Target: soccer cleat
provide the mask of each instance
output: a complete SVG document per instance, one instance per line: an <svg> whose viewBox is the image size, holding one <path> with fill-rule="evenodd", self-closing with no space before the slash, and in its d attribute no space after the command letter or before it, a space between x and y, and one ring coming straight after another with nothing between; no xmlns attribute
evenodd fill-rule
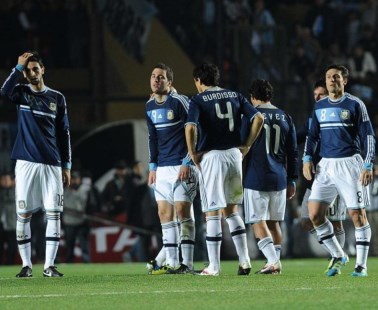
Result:
<svg viewBox="0 0 378 310"><path fill-rule="evenodd" d="M155 270L159 270L161 267L158 265L157 264L156 260L153 260L149 261L146 265L147 271L148 269L148 274L152 274L152 271Z"/></svg>
<svg viewBox="0 0 378 310"><path fill-rule="evenodd" d="M164 265L164 266L159 267L161 268L151 270L151 273L148 274L152 275L157 275L168 274L169 271L174 269L175 268L168 265Z"/></svg>
<svg viewBox="0 0 378 310"><path fill-rule="evenodd" d="M240 264L238 270L237 275L249 275L251 270L251 266L250 262L246 262L241 265Z"/></svg>
<svg viewBox="0 0 378 310"><path fill-rule="evenodd" d="M346 264L349 260L348 256L346 254L345 256L336 258L332 258L331 263L332 261L332 264L327 273L326 272L327 276L335 276L339 274L341 274L341 268L346 265Z"/></svg>
<svg viewBox="0 0 378 310"><path fill-rule="evenodd" d="M333 264L333 259L332 257L328 259L329 261L329 263L325 271L323 272L326 274L328 274L329 270L332 268ZM345 264L349 262L349 257L346 253L345 255L346 259ZM339 274L341 274L341 270L339 268L338 273Z"/></svg>
<svg viewBox="0 0 378 310"><path fill-rule="evenodd" d="M358 265L352 273L351 275L354 277L364 277L368 276L366 268L362 267L363 266Z"/></svg>
<svg viewBox="0 0 378 310"><path fill-rule="evenodd" d="M207 268L203 269L199 274L198 272L198 275L205 276L219 276L219 271L211 271Z"/></svg>
<svg viewBox="0 0 378 310"><path fill-rule="evenodd" d="M28 266L23 266L25 267L22 267L21 271L15 276L19 278L28 277L32 277L32 269Z"/></svg>
<svg viewBox="0 0 378 310"><path fill-rule="evenodd" d="M282 268L281 263L279 259L276 263L269 263L265 264L263 268L255 273L256 274L272 274L274 275L281 274L281 272Z"/></svg>
<svg viewBox="0 0 378 310"><path fill-rule="evenodd" d="M171 269L167 270L166 274L193 274L193 270L192 270L187 266L186 265L181 263L179 267L175 269Z"/></svg>
<svg viewBox="0 0 378 310"><path fill-rule="evenodd" d="M63 277L63 274L58 271L57 272L57 267L55 266L51 266L49 267L43 271L43 276L46 277Z"/></svg>

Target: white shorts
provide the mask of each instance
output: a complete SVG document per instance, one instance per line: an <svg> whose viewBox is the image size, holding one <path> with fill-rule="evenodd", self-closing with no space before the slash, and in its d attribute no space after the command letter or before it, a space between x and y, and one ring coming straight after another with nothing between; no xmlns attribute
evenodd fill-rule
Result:
<svg viewBox="0 0 378 310"><path fill-rule="evenodd" d="M270 192L260 191L244 188L244 202L245 222L248 223L257 223L257 222L270 220L275 221L282 221L284 220L286 204L286 189L279 191L272 191Z"/></svg>
<svg viewBox="0 0 378 310"><path fill-rule="evenodd" d="M206 212L218 210L224 208L229 204L241 204L243 199L242 176L242 155L239 149L235 148L227 150L214 150L209 152L204 155L200 164L201 171L198 171L199 179L199 185L201 197L202 211Z"/></svg>
<svg viewBox="0 0 378 310"><path fill-rule="evenodd" d="M156 183L154 189L155 197L156 201L166 201L172 205L176 202L180 201L183 202L188 202L192 203L194 199L196 194L197 180L197 175L195 169L192 167L190 167L190 178L184 182L178 181L178 177L181 165L176 166L172 166L158 167L156 173Z"/></svg>
<svg viewBox="0 0 378 310"><path fill-rule="evenodd" d="M327 211L327 218L331 221L338 221L345 220L346 218L346 207L345 203L341 200L340 196L337 196L333 202L332 202ZM311 193L311 189L306 189L306 190L301 206L301 217L304 218L309 218L308 205L308 199Z"/></svg>
<svg viewBox="0 0 378 310"><path fill-rule="evenodd" d="M16 195L16 209L18 214L32 213L37 211L38 209L43 208L47 211L63 212L63 190L62 171L61 167L30 162L21 160L17 160L15 169L16 183L16 187L15 191Z"/></svg>
<svg viewBox="0 0 378 310"><path fill-rule="evenodd" d="M322 158L316 168L316 173L310 196L308 201L316 201L327 204L331 204L338 194L343 202L344 201L347 208L352 209L359 209L364 208L370 205L369 190L369 186L363 186L359 180L362 169L363 161L361 155L355 155L351 157L334 159Z"/></svg>

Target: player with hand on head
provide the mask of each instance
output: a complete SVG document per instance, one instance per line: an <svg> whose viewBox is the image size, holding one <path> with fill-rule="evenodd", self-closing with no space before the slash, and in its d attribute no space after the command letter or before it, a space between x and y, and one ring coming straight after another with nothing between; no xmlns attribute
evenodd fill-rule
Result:
<svg viewBox="0 0 378 310"><path fill-rule="evenodd" d="M325 76L326 84L329 96L318 101L315 106L310 127L306 141L303 160L303 173L306 180L311 180L315 172L315 177L308 203L309 215L319 238L328 249L333 258L327 276L336 276L349 259L342 249L334 234L333 226L326 217L327 209L338 194L345 203L355 228L356 246L356 260L355 269L351 276L367 276L367 260L371 235L371 229L366 214L366 207L370 204L369 185L373 179L373 163L375 156L375 141L374 132L364 103L358 98L346 92L345 87L348 81L349 73L348 69L341 65L333 64L326 69ZM313 161L316 146L319 142L321 161L316 165L316 171ZM360 155L364 152L365 158Z"/></svg>
<svg viewBox="0 0 378 310"><path fill-rule="evenodd" d="M33 213L43 207L46 212L47 221L46 234L46 251L43 277L59 277L63 276L53 264L58 250L61 228L60 215L63 210L63 185L70 186L71 155L70 134L65 97L59 92L46 86L43 78L45 70L42 60L37 52L27 52L18 57L18 63L1 87L1 95L8 97L10 101L16 104L18 112L18 131L11 157L16 161L15 174L16 178L17 240L23 267L16 277L32 277L31 246L31 236L30 223ZM26 78L29 84L18 84L22 77Z"/></svg>
<svg viewBox="0 0 378 310"><path fill-rule="evenodd" d="M291 117L284 111L270 103L273 96L273 87L267 80L257 79L252 82L249 90L253 106L264 115L264 123L262 132L256 140L249 153L245 156L246 166L243 180L244 198L245 222L252 224L258 247L266 258L267 262L256 274L280 274L282 268L280 260L280 254L282 239L282 234L279 222L284 220L286 204L286 200L294 197L296 190L295 182L298 177L298 153L295 127ZM243 116L242 131L242 143L246 138L249 132L249 120Z"/></svg>
<svg viewBox="0 0 378 310"><path fill-rule="evenodd" d="M196 194L197 178L186 147L184 125L187 119L188 105L188 98L170 90L173 80L173 70L165 64L159 63L153 69L150 80L150 84L153 94L146 105L146 117L149 134L149 142L150 158L148 184L154 187L160 221L162 226L163 242L165 257L165 266L159 269L153 261L146 265L150 274L181 274L193 272L193 258L195 235L195 227L191 207ZM179 263L179 244L180 244L183 261ZM180 222L180 232L178 223L176 220L176 215ZM164 257L161 251L158 257Z"/></svg>
<svg viewBox="0 0 378 310"><path fill-rule="evenodd" d="M239 259L238 275L249 275L251 267L247 244L245 225L238 211L238 205L242 203L243 194L242 181L242 158L249 150L259 133L263 124L263 116L239 93L218 87L220 76L217 66L207 63L196 67L193 72L194 82L199 94L194 96L190 99L188 120L185 129L188 151L196 165L199 176L199 185L203 212L206 213L206 241L209 260L209 265L200 274L206 276L218 276L221 270L220 261L220 250L222 238L222 228L221 223L222 215L227 221ZM247 140L242 144L240 132L242 115L248 118L250 131Z"/></svg>

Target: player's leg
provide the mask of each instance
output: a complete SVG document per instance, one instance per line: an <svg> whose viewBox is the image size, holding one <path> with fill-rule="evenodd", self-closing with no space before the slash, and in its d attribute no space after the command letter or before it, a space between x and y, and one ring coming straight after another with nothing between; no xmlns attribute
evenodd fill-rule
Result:
<svg viewBox="0 0 378 310"><path fill-rule="evenodd" d="M15 167L16 183L15 191L16 199L16 211L17 215L16 230L16 237L19 251L22 262L22 270L15 276L20 277L32 277L31 244L31 231L30 224L33 212L37 210L41 207L41 202L42 198L41 193L41 189L38 176L40 167L40 165L38 164L18 160Z"/></svg>
<svg viewBox="0 0 378 310"><path fill-rule="evenodd" d="M344 202L340 197L339 194L331 204L327 212L327 217L331 222L334 228L334 232L337 239L341 247L344 248L345 242L345 232L342 221L345 220L346 216L346 206Z"/></svg>
<svg viewBox="0 0 378 310"><path fill-rule="evenodd" d="M46 212L46 218L47 222L46 229L46 246L44 270L43 275L46 277L61 277L64 275L57 270L54 264L56 257L58 251L61 233L61 220L60 215L63 210L63 200L64 202L63 194L62 169L59 167L43 165L40 173L44 176L41 183L43 202Z"/></svg>
<svg viewBox="0 0 378 310"><path fill-rule="evenodd" d="M226 202L227 202L227 207L222 210L224 218L226 219L239 259L238 275L247 275L250 273L251 267L247 243L246 231L244 222L238 211L238 205L241 205L243 200L242 173L242 157L240 151L237 149L233 149L224 151L222 161L223 165L221 170L224 171L224 179L223 184Z"/></svg>

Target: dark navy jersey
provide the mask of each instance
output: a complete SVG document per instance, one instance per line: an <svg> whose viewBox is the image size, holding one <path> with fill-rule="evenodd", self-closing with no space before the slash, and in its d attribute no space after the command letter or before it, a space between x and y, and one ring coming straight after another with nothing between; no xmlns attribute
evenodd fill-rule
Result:
<svg viewBox="0 0 378 310"><path fill-rule="evenodd" d="M288 182L295 181L298 177L298 152L295 127L291 117L287 113L271 104L264 104L256 107L258 111L262 113L264 117L264 123L262 131L246 156L246 167L243 184L244 188L260 191L279 191L287 188ZM248 119L243 118L242 129L242 141L244 142L248 136L250 128L248 123Z"/></svg>
<svg viewBox="0 0 378 310"><path fill-rule="evenodd" d="M328 97L320 100L316 103L312 117L312 121L305 145L305 155L313 156L317 142L320 143L320 156L326 158L338 158L349 157L364 151L365 155L365 163L372 163L375 157L375 142L374 133L367 111L366 107L362 101L349 93L345 93L339 100L332 100Z"/></svg>
<svg viewBox="0 0 378 310"><path fill-rule="evenodd" d="M67 110L65 98L61 93L48 87L40 92L35 92L30 85L22 84L17 83L22 77L22 72L14 68L9 76L4 83L1 89L1 95L7 96L11 101L17 105L18 113L18 131L12 153L11 158L15 160L22 160L50 165L59 166L63 168L71 168L71 152L69 123L67 115Z"/></svg>
<svg viewBox="0 0 378 310"><path fill-rule="evenodd" d="M251 124L252 120L258 112L247 100L246 98L239 93L230 90L214 87L192 97L189 104L189 108L188 123L198 126L199 138L197 145L197 151L224 150L242 145L241 140L240 131L242 115L245 115Z"/></svg>
<svg viewBox="0 0 378 310"><path fill-rule="evenodd" d="M171 92L164 103L158 104L154 98L150 99L146 104L146 117L149 134L149 140L150 162L158 165L159 166L170 166L181 165L183 160L189 160L186 143L184 125L187 119L188 107L188 97Z"/></svg>

